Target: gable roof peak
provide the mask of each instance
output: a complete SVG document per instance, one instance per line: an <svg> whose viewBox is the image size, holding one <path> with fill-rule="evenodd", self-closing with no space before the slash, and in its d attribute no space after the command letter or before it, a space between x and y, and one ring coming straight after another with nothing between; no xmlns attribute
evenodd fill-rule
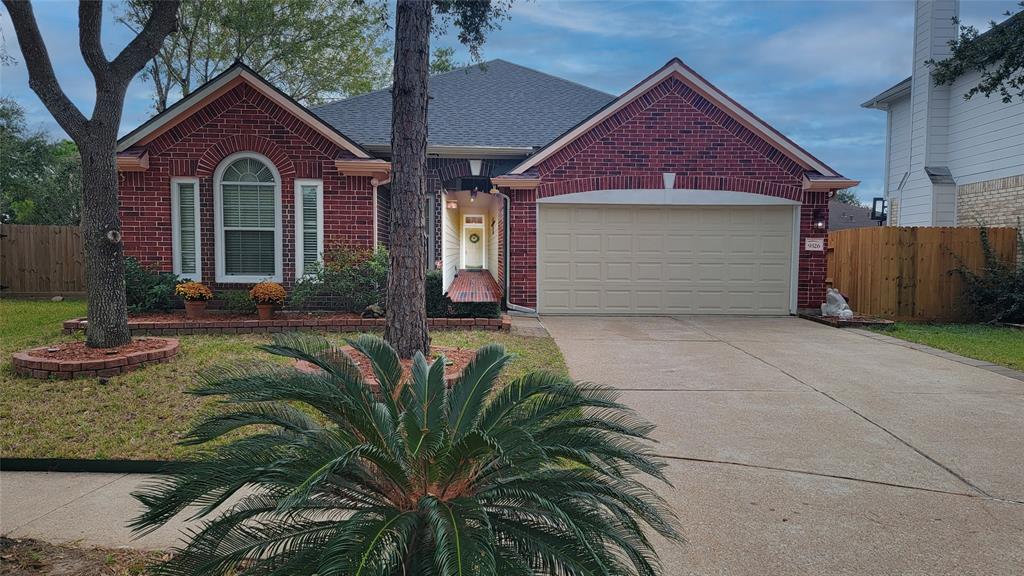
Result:
<svg viewBox="0 0 1024 576"><path fill-rule="evenodd" d="M254 89L297 118L336 145L351 152L356 158L372 158L371 154L332 125L324 121L315 114L272 84L240 60L236 60L222 72L118 140L117 151L122 152L135 145L148 143L189 117L195 111L243 83Z"/></svg>
<svg viewBox="0 0 1024 576"><path fill-rule="evenodd" d="M838 173L752 113L712 84L688 66L678 57L673 57L663 66L573 128L547 144L512 170L509 174L522 174L533 168L614 114L667 80L674 77L748 129L756 134L806 170L816 171L826 176L840 177Z"/></svg>

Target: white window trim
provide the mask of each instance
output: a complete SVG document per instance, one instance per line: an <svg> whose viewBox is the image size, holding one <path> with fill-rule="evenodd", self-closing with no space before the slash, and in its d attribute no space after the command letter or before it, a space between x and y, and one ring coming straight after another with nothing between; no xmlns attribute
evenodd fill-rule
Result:
<svg viewBox="0 0 1024 576"><path fill-rule="evenodd" d="M302 218L303 210L302 187L307 186L315 186L317 201L317 219L316 223L317 231L317 261L322 263L324 250L324 231L323 218L324 214L323 193L323 181L318 179L296 179L294 184L295 202L295 239L296 252L295 256L296 278L301 278L306 275L303 260L305 249L303 223Z"/></svg>
<svg viewBox="0 0 1024 576"><path fill-rule="evenodd" d="M200 194L199 179L194 177L173 177L171 181L172 238L172 272L182 278L201 282L202 277L201 246ZM196 272L185 274L181 273L181 257L180 253L181 241L179 184L193 184L195 196L194 209L195 226L194 235L196 255Z"/></svg>
<svg viewBox="0 0 1024 576"><path fill-rule="evenodd" d="M274 164L266 157L258 153L246 151L233 154L223 159L218 166L214 175L215 239L215 263L216 269L215 280L219 283L255 283L266 281L283 282L282 197L282 183L280 175ZM225 270L225 262L224 253L225 247L223 222L222 181L223 173L232 162L245 157L254 158L265 164L272 172L275 182L275 273L271 275L226 275Z"/></svg>

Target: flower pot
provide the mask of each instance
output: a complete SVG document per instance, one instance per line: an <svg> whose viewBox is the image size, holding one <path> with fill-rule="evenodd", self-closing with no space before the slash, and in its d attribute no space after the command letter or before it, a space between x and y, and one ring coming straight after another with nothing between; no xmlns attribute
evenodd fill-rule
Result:
<svg viewBox="0 0 1024 576"><path fill-rule="evenodd" d="M204 317L208 302L203 300L198 300L194 301L185 301L186 318L192 320L200 319Z"/></svg>
<svg viewBox="0 0 1024 576"><path fill-rule="evenodd" d="M273 304L267 304L257 303L256 306L258 313L259 320L270 320L273 318L274 312L276 306Z"/></svg>

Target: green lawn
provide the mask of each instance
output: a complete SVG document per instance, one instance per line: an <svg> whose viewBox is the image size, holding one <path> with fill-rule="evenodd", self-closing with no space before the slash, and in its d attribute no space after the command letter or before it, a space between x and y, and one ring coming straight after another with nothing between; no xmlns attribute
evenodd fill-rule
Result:
<svg viewBox="0 0 1024 576"><path fill-rule="evenodd" d="M974 324L920 324L899 323L883 332L887 335L930 346L964 356L990 362L1018 370L1024 370L1024 332L1018 329Z"/></svg>
<svg viewBox="0 0 1024 576"><path fill-rule="evenodd" d="M211 365L237 360L272 357L255 349L256 345L270 341L268 334L180 336L181 350L174 360L110 379L103 385L96 379L66 381L20 378L11 371L10 355L20 349L76 338L61 335L60 321L85 314L84 302L68 302L0 300L0 423L0 455L8 457L112 458L117 459L171 459L187 457L194 448L175 445L199 417L215 409L213 400L200 400L183 392L195 384L195 373ZM433 343L444 346L477 347L488 342L500 342L517 357L506 370L506 380L536 369L567 373L561 353L551 338L534 338L487 332L437 332L432 333ZM329 338L341 341L346 335L328 334Z"/></svg>

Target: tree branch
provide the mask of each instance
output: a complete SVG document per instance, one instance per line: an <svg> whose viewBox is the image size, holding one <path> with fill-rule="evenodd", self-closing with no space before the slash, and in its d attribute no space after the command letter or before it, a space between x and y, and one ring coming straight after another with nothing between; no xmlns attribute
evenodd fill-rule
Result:
<svg viewBox="0 0 1024 576"><path fill-rule="evenodd" d="M151 59L158 53L166 36L175 30L177 26L177 16L180 0L165 0L155 3L149 18L143 29L118 55L112 63L111 68L116 78L122 81L128 81L138 73L145 65Z"/></svg>
<svg viewBox="0 0 1024 576"><path fill-rule="evenodd" d="M95 78L104 82L110 73L110 67L101 44L102 6L102 2L98 0L81 0L79 4L79 40L80 50L85 62Z"/></svg>
<svg viewBox="0 0 1024 576"><path fill-rule="evenodd" d="M45 44L39 31L30 3L26 0L3 0L12 21L29 74L29 84L61 127L76 141L85 133L89 122L64 93L54 73Z"/></svg>

